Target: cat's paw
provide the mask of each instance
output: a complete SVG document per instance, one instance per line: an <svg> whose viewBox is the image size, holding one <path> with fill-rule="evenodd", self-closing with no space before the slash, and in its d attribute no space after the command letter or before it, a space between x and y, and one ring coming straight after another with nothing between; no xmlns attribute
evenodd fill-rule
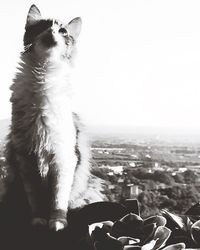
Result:
<svg viewBox="0 0 200 250"><path fill-rule="evenodd" d="M32 219L31 224L34 226L47 226L47 220L43 218L37 217L36 217Z"/></svg>
<svg viewBox="0 0 200 250"><path fill-rule="evenodd" d="M67 220L63 219L62 220L50 219L49 224L49 228L54 231L59 231L64 229L67 225Z"/></svg>
<svg viewBox="0 0 200 250"><path fill-rule="evenodd" d="M66 220L67 215L67 211L60 209L56 209L52 211L51 212L49 223L49 229L53 230L54 231L59 231L64 229L67 225L67 218Z"/></svg>

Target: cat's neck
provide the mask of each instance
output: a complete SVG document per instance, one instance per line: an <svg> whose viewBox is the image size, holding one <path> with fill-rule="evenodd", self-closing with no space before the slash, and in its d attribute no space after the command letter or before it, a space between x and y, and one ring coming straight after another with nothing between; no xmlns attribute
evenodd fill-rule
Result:
<svg viewBox="0 0 200 250"><path fill-rule="evenodd" d="M36 90L53 88L54 90L67 87L66 88L70 86L70 80L69 80L71 69L69 63L64 60L56 58L38 58L29 54L23 54L21 57L21 62L19 63L20 67L19 66L20 74L24 77L24 81L28 80L26 81L30 82L25 84L31 84L30 88L31 87Z"/></svg>
<svg viewBox="0 0 200 250"><path fill-rule="evenodd" d="M35 55L25 53L21 55L21 67L23 64L23 68L26 68L26 70L39 69L43 72L47 73L52 71L56 71L54 72L55 74L57 69L59 74L60 73L62 72L58 70L61 69L65 69L65 73L68 74L69 74L71 70L71 66L69 62L69 60L64 60L63 58L54 56L42 57L37 56Z"/></svg>
<svg viewBox="0 0 200 250"><path fill-rule="evenodd" d="M18 100L22 104L27 101L34 104L37 109L44 110L49 109L50 106L55 108L59 106L66 106L71 107L72 91L70 80L69 78L70 74L70 67L67 63L60 61L55 62L47 60L40 61L28 55L22 55L20 64L19 62L18 72L11 87L13 94L10 102L14 102ZM32 109L32 105L28 105L29 108Z"/></svg>

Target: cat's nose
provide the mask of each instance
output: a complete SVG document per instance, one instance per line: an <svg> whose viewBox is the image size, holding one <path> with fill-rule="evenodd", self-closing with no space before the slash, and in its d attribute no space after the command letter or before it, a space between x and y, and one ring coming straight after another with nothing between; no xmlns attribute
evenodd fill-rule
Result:
<svg viewBox="0 0 200 250"><path fill-rule="evenodd" d="M52 27L48 29L48 33L55 34L56 32L54 28L55 27Z"/></svg>
<svg viewBox="0 0 200 250"><path fill-rule="evenodd" d="M55 34L55 30L52 26L51 28L51 32L54 34Z"/></svg>

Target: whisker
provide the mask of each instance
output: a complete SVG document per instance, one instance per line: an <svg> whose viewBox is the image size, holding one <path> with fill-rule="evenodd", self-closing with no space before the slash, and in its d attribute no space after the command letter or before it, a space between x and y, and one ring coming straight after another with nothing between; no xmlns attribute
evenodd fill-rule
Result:
<svg viewBox="0 0 200 250"><path fill-rule="evenodd" d="M30 47L31 49L32 44L33 43L26 45L25 44L24 49L21 53L22 54L27 53L25 52L29 51Z"/></svg>

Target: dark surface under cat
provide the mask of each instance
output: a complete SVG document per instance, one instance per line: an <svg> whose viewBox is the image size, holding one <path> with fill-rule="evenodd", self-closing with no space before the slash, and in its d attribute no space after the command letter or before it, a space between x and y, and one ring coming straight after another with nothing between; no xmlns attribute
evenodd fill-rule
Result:
<svg viewBox="0 0 200 250"><path fill-rule="evenodd" d="M30 225L30 213L28 203L26 199L26 196L19 182L16 181L10 188L7 194L7 196L3 204L1 204L0 211L0 249L4 249L13 250L18 249L25 250L45 250L58 249L56 250L65 249L77 250L82 249L91 249L87 246L83 247L83 244L81 244L80 239L85 238L88 230L87 224L80 221L74 220L77 211L70 211L68 217L71 222L68 228L64 230L59 232L55 232L51 231L47 228L43 227L34 227Z"/></svg>
<svg viewBox="0 0 200 250"><path fill-rule="evenodd" d="M89 238L88 229L89 224L106 220L113 220L113 221L127 213L125 207L116 203L108 202L93 203L80 209L70 210L68 213L68 227L61 231L55 232L46 227L36 226L35 227L30 224L30 218L31 214L26 195L21 182L16 178L15 182L10 187L6 195L4 202L0 206L0 249L7 250L52 250L62 250L66 249L73 250L93 250L94 248L87 239Z"/></svg>

